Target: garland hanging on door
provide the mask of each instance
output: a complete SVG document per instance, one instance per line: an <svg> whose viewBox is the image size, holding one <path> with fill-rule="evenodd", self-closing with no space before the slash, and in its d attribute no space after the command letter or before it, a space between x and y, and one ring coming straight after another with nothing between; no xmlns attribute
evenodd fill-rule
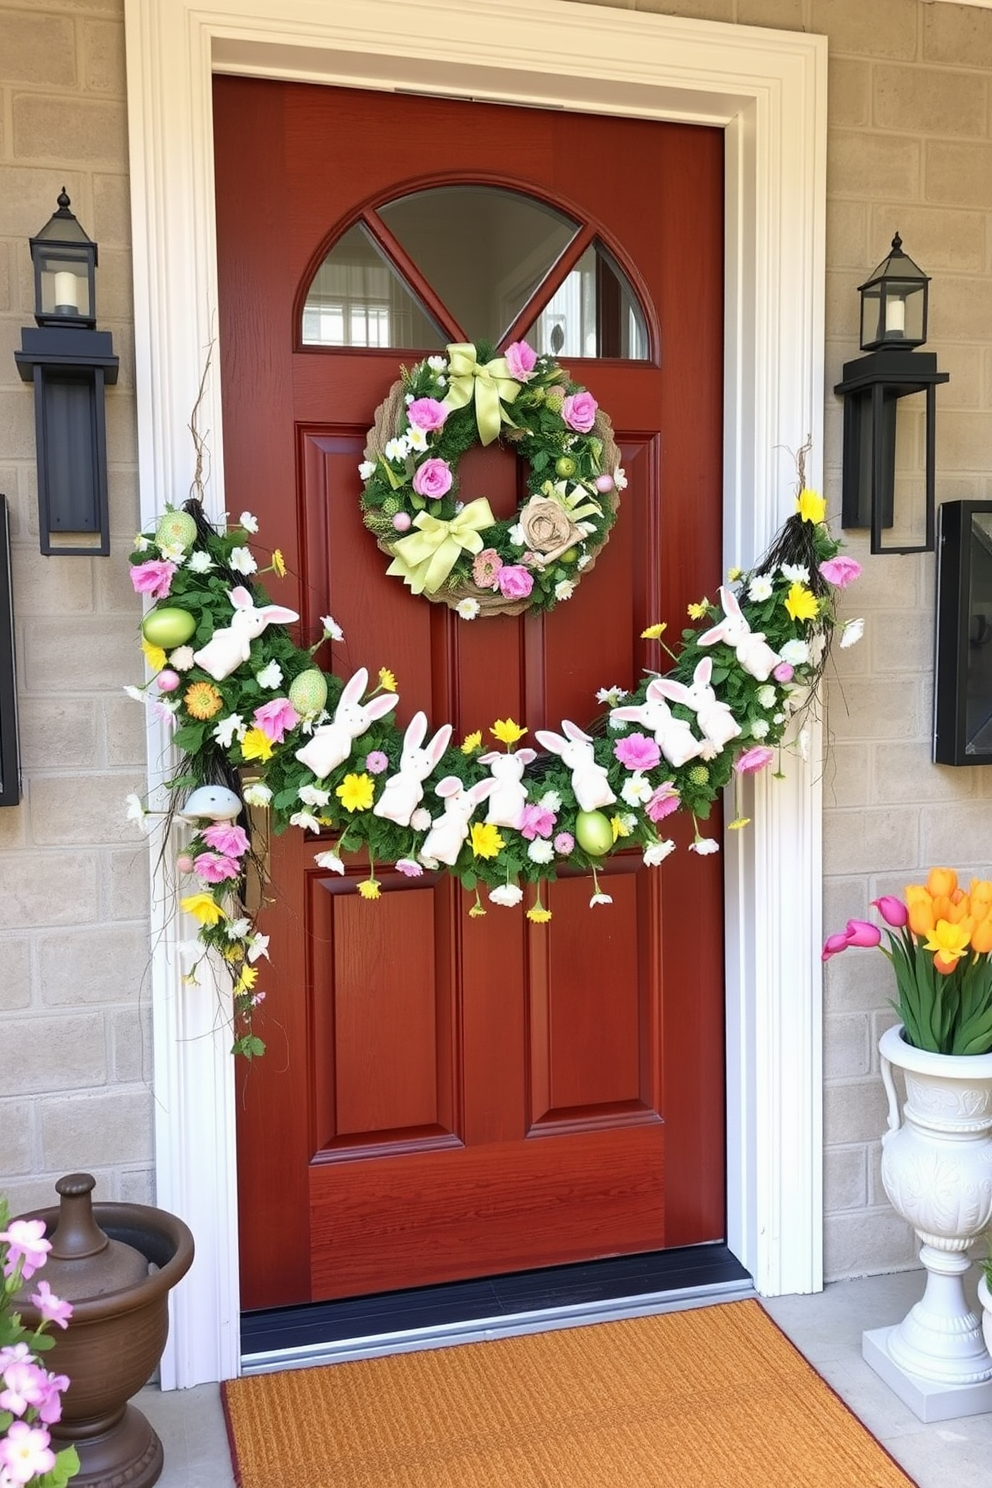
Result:
<svg viewBox="0 0 992 1488"><path fill-rule="evenodd" d="M449 344L446 355L430 356L402 374L377 411L359 472L365 485L361 500L364 521L391 562L386 572L403 580L413 593L454 608L462 619L551 609L571 597L581 577L591 569L615 520L620 492L626 484L610 422L590 392L571 381L557 362L520 340L498 358L489 344ZM526 499L508 520L496 519L485 495L461 496L457 462L475 444L487 446L502 438L527 462Z"/></svg>
<svg viewBox="0 0 992 1488"><path fill-rule="evenodd" d="M317 865L343 875L347 854L367 856L368 872L355 886L365 901L378 900L385 880L449 872L473 895L469 917L484 916L483 887L490 905L513 907L534 887L526 917L538 925L552 919L541 890L564 867L585 869L592 877L591 906L610 905L597 873L613 852L639 849L647 866L657 866L675 849L662 824L679 809L691 814L695 831L689 850L703 856L720 849L698 826L726 786L742 777L780 760L785 733L816 688L836 625L836 593L858 576L859 564L840 554L824 520L824 500L803 486L801 457L796 509L761 562L749 573L733 570L717 596L688 606L692 625L669 647L661 621L642 632L647 670L633 692L607 685L596 694L600 715L585 727L564 719L559 730L536 730L532 750L527 728L510 718L485 721L459 741L447 722L433 732L422 711L402 731L394 719L398 682L385 664L372 685L364 665L345 679L316 665L315 655L345 641L330 615L308 650L296 645L287 628L297 613L270 601L260 580L287 572L278 548L261 570L253 551L258 522L247 512L223 534L210 526L197 499L164 514L155 530L142 535L131 558L133 587L154 602L142 624L142 645L152 680L125 690L168 722L181 763L167 786L173 804L165 815L190 824L175 864L187 887L179 906L199 921L198 954L217 951L232 977L234 1050L252 1058L265 1048L252 1029L252 1012L262 997L258 964L269 946L244 903L252 849L238 818L244 805L268 808L275 831L295 826L313 834ZM860 638L862 621L848 621L840 633L842 648ZM129 813L141 821L151 813L133 796ZM747 824L738 805L730 830Z"/></svg>

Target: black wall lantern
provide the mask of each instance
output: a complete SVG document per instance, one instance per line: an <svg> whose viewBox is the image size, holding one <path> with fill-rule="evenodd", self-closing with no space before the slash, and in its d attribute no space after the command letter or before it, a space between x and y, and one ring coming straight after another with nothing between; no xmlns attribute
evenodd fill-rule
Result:
<svg viewBox="0 0 992 1488"><path fill-rule="evenodd" d="M843 379L834 389L844 400L842 527L871 529L871 553L911 553L935 550L935 387L950 380L949 374L938 371L935 354L915 350L926 342L929 278L904 252L897 232L889 255L861 287L861 349L868 354L843 365ZM920 446L906 485L917 488L923 504L923 541L883 543L883 532L896 528L897 455L914 454L914 445ZM923 394L926 402L921 421L917 406L902 402L914 394Z"/></svg>
<svg viewBox="0 0 992 1488"><path fill-rule="evenodd" d="M34 384L41 552L50 555L106 555L110 552L104 387L117 381L119 361L113 354L111 333L96 330L95 272L98 246L88 238L70 209L70 200L63 189L58 198L58 209L30 244L33 263L36 328L22 329L22 348L14 356L22 379Z"/></svg>
<svg viewBox="0 0 992 1488"><path fill-rule="evenodd" d="M20 799L20 782L15 675L15 662L8 509L5 495L0 495L0 807L17 805Z"/></svg>

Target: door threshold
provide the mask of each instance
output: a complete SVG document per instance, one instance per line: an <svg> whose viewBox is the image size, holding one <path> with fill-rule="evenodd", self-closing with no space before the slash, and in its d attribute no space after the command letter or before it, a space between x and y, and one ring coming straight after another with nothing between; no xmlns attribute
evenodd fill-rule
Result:
<svg viewBox="0 0 992 1488"><path fill-rule="evenodd" d="M241 1371L249 1375L443 1347L712 1305L757 1296L751 1277L724 1245L706 1245L459 1283L405 1292L249 1314L243 1318Z"/></svg>

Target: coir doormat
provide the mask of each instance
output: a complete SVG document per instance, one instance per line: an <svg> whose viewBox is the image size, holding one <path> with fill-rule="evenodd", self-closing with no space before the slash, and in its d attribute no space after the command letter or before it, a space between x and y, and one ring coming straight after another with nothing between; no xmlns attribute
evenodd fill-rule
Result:
<svg viewBox="0 0 992 1488"><path fill-rule="evenodd" d="M440 1349L243 1378L222 1387L236 1477L241 1488L589 1488L906 1488L913 1483L790 1343L755 1300Z"/></svg>

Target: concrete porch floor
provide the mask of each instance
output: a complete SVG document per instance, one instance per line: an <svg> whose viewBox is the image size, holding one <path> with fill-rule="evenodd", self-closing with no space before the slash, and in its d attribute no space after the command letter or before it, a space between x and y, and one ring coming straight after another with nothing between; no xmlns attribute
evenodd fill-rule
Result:
<svg viewBox="0 0 992 1488"><path fill-rule="evenodd" d="M898 1322L923 1292L923 1272L916 1271L833 1283L818 1295L775 1299L765 1303L768 1313L921 1488L948 1488L952 1484L967 1483L969 1488L992 1488L992 1413L925 1425L883 1384L861 1359L861 1331ZM164 1394L149 1386L134 1402L145 1412L163 1441L166 1462L159 1488L233 1488L234 1481L217 1385L209 1385Z"/></svg>

